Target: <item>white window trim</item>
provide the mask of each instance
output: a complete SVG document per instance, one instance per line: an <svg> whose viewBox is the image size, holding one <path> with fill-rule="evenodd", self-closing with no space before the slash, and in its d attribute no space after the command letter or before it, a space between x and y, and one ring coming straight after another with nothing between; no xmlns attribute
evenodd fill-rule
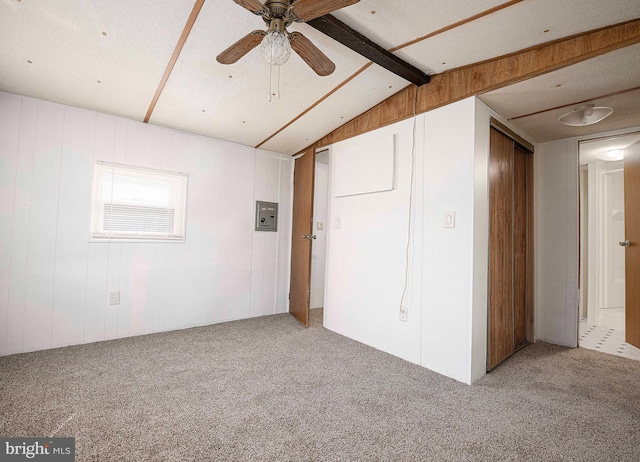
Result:
<svg viewBox="0 0 640 462"><path fill-rule="evenodd" d="M186 239L186 233L188 186L188 174L180 172L175 172L100 161L95 161L91 197L91 214L89 234L89 242L97 243L120 242L134 242L138 243L147 242L184 243ZM164 179L174 184L175 207L146 203L134 203L130 201L106 201L102 199L102 172L109 169L126 173L133 173L138 171L147 176L155 176L159 179ZM115 232L104 229L104 208L109 205L129 206L173 210L180 210L172 233L134 232Z"/></svg>

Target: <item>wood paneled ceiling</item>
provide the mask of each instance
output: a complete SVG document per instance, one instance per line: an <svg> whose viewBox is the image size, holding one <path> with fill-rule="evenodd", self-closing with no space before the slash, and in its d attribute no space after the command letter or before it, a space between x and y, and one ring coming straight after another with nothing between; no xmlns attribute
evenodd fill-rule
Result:
<svg viewBox="0 0 640 462"><path fill-rule="evenodd" d="M247 12L230 0L83 0L0 0L0 90L54 101L284 153L293 154L406 87L409 83L304 24L294 24L289 30L299 30L335 62L337 71L327 77L319 77L297 56L293 55L280 72L280 98L268 102L269 68L256 48L234 65L220 65L214 56L251 30L264 28L262 19ZM362 0L333 14L340 20L419 69L433 75L453 75L451 71L583 33L639 19L640 7L637 0L510 0L451 0L447 2L417 0ZM604 124L587 129L605 131L640 125L640 46L637 42L618 45L609 52L515 83L481 92L482 100L540 142L580 134L576 129L559 125L556 117L582 101L610 105L617 111Z"/></svg>

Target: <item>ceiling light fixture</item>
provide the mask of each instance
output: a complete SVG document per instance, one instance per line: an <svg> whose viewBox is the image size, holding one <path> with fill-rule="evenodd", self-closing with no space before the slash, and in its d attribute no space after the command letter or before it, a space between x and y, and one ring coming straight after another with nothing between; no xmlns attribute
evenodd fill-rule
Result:
<svg viewBox="0 0 640 462"><path fill-rule="evenodd" d="M584 126L594 124L599 122L613 113L613 109L609 107L597 106L593 104L580 106L560 117L559 121L564 124L570 126Z"/></svg>
<svg viewBox="0 0 640 462"><path fill-rule="evenodd" d="M622 149L613 149L601 154L595 156L602 160L609 161L616 161L623 160L624 158L624 150Z"/></svg>
<svg viewBox="0 0 640 462"><path fill-rule="evenodd" d="M261 43L261 51L264 58L269 64L279 66L284 64L288 61L292 50L289 39L284 28L286 23L278 18L272 20L269 32L264 37Z"/></svg>
<svg viewBox="0 0 640 462"><path fill-rule="evenodd" d="M280 99L280 66L284 65L290 57L292 48L291 49L290 38L286 30L286 21L280 18L273 18L270 22L270 26L268 31L262 40L260 46L262 55L270 66L269 90L269 101L271 101L273 96ZM275 89L273 82L273 66L277 66L276 80Z"/></svg>

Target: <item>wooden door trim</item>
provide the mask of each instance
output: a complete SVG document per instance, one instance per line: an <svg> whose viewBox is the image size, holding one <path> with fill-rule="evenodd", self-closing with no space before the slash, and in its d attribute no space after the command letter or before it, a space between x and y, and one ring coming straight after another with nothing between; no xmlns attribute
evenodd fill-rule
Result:
<svg viewBox="0 0 640 462"><path fill-rule="evenodd" d="M534 151L534 145L528 141L494 117L490 117L490 126L496 129L502 133L506 136L512 139L515 143L519 145L523 148L531 153L535 152Z"/></svg>

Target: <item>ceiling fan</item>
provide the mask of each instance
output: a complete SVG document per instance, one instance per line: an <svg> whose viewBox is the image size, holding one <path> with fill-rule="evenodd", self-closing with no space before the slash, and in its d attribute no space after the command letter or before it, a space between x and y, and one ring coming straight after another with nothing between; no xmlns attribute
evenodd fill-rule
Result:
<svg viewBox="0 0 640 462"><path fill-rule="evenodd" d="M305 22L330 13L336 10L359 2L359 0L266 0L263 5L259 0L234 0L234 2L255 14L261 15L268 27L268 31L255 30L239 40L217 56L217 61L222 64L233 64L246 54L260 44L262 53L269 64L280 65L286 63L293 49L319 76L327 76L335 70L335 64L307 38L299 32L288 32L287 27L293 22Z"/></svg>

